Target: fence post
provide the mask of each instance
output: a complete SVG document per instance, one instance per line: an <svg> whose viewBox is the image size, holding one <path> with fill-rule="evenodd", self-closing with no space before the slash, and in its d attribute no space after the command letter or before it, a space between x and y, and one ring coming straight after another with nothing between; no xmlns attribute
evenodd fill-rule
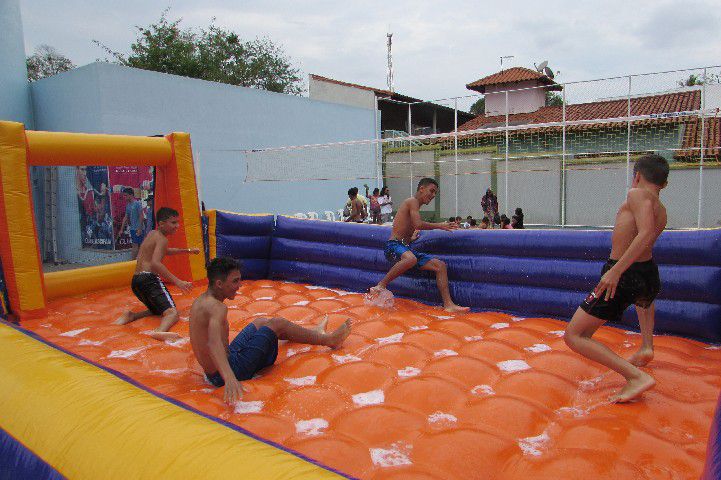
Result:
<svg viewBox="0 0 721 480"><path fill-rule="evenodd" d="M412 123L411 102L408 105L408 131L409 137L408 141L409 145L409 161L410 177L409 181L410 189L410 196L414 196L413 183L413 172L412 149L412 139L411 141L412 133Z"/></svg>
<svg viewBox="0 0 721 480"><path fill-rule="evenodd" d="M375 146L374 150L375 156L375 164L376 188L381 188L382 166L381 156L379 154L380 137L379 118L379 106L378 97L374 96L374 132L375 140L374 144Z"/></svg>
<svg viewBox="0 0 721 480"><path fill-rule="evenodd" d="M631 184L630 173L630 157L631 135L631 105L632 83L632 76L629 74L628 81L627 111L627 139L626 172L626 189L628 190Z"/></svg>
<svg viewBox="0 0 721 480"><path fill-rule="evenodd" d="M454 100L454 143L455 185L455 216L459 216L458 209L458 129L458 118L457 97Z"/></svg>
<svg viewBox="0 0 721 480"><path fill-rule="evenodd" d="M505 159L504 166L505 164L504 197L504 202L506 216L508 213L508 181L509 159L509 111L508 92L506 89L505 94Z"/></svg>
<svg viewBox="0 0 721 480"><path fill-rule="evenodd" d="M704 68L703 73L703 81L701 91L701 130L699 135L700 139L700 152L699 175L699 187L698 210L697 229L703 228L702 227L703 199L704 201L703 192L703 175L705 139L705 104L707 73L707 68Z"/></svg>
<svg viewBox="0 0 721 480"><path fill-rule="evenodd" d="M566 175L566 120L566 90L564 84L562 91L562 155L561 178L561 217L560 221L561 227L565 227L566 223L566 184L567 180Z"/></svg>

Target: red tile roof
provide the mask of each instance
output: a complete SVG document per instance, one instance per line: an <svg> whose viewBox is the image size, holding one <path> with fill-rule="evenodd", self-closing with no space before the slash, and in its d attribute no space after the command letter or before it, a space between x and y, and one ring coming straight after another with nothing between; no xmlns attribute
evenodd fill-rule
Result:
<svg viewBox="0 0 721 480"><path fill-rule="evenodd" d="M519 83L524 81L535 80L542 84L550 86L549 90L561 90L562 87L545 75L536 71L522 67L513 67L485 77L470 83L466 85L466 88L485 94L485 87L495 85Z"/></svg>
<svg viewBox="0 0 721 480"><path fill-rule="evenodd" d="M388 90L378 89L370 87L337 80L329 78L314 74L309 74L309 77L312 79L321 81L360 89L375 92L376 94L391 97L394 93Z"/></svg>
<svg viewBox="0 0 721 480"><path fill-rule="evenodd" d="M633 98L631 98L631 115L647 115L680 112L700 109L700 90L690 91ZM572 121L615 118L628 116L628 103L626 99L614 100L575 104L567 104L566 109L566 121ZM562 106L546 106L534 112L514 114L509 114L509 123L514 125L527 124L538 124L562 121ZM487 116L480 115L458 127L459 131L472 130L505 123L505 115Z"/></svg>
<svg viewBox="0 0 721 480"><path fill-rule="evenodd" d="M631 98L631 115L658 115L658 117L634 121L634 125L684 122L686 126L680 150L674 156L681 158L699 157L699 144L700 118L692 115L663 115L700 110L701 92L697 90ZM628 115L628 101L624 99L566 105L566 120L573 121L620 118ZM558 106L541 107L536 112L513 114L509 114L509 124L515 126L562 122L562 107ZM721 118L705 118L704 135L704 156L718 158L721 154ZM457 127L459 131L465 131L505 125L505 115L486 116L481 115ZM567 130L584 130L597 129L604 124L600 122L567 126ZM536 129L524 129L524 132L557 131L562 127L540 127ZM608 123L604 125L626 124L622 121ZM480 136L493 134L479 133Z"/></svg>

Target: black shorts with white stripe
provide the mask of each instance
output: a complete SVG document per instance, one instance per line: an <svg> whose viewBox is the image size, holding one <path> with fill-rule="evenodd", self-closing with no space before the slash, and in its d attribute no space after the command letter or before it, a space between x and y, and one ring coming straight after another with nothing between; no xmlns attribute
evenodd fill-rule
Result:
<svg viewBox="0 0 721 480"><path fill-rule="evenodd" d="M158 275L150 272L141 272L133 276L131 284L132 291L139 300L155 315L161 315L167 310L171 308L175 308L175 304L171 296L166 287Z"/></svg>

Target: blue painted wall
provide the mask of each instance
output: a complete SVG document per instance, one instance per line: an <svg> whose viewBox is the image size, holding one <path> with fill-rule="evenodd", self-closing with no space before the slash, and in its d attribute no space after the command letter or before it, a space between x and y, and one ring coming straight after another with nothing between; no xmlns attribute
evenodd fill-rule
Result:
<svg viewBox="0 0 721 480"><path fill-rule="evenodd" d="M35 82L32 87L36 128L40 130L141 135L163 134L174 131L189 131L199 173L201 197L207 207L241 212L286 214L301 211L337 210L344 205L349 182L344 181L244 183L246 166L240 150L375 138L373 111L298 97L141 70L99 62ZM60 233L59 244L67 246L62 254L70 261L96 263L97 253L79 252L78 213L70 170L61 173L60 223L65 226ZM370 154L367 159L367 171L371 177L375 170L374 158ZM123 260L115 256L112 261Z"/></svg>
<svg viewBox="0 0 721 480"><path fill-rule="evenodd" d="M23 39L23 32L19 0L1 0L0 5L0 120L20 121L32 129L32 112L30 96L30 91L28 87L26 63Z"/></svg>

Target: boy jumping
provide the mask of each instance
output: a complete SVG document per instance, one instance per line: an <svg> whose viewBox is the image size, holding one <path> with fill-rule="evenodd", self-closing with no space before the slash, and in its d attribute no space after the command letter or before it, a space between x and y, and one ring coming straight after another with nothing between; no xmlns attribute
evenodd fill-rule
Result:
<svg viewBox="0 0 721 480"><path fill-rule="evenodd" d="M194 355L204 371L207 380L216 387L225 386L224 400L231 404L242 398L242 389L239 381L250 379L258 371L274 363L278 352L278 339L294 342L338 348L350 333L351 323L350 318L330 334L325 332L326 319L312 329L306 329L283 318L257 318L248 324L229 345L229 324L227 318L228 309L224 301L235 297L241 281L240 264L232 258L220 257L212 260L207 268L208 290L195 300L190 311L190 340Z"/></svg>
<svg viewBox="0 0 721 480"><path fill-rule="evenodd" d="M610 397L611 402L625 402L635 399L655 385L653 377L637 368L651 362L653 354L654 300L660 289L660 281L658 268L652 259L652 249L656 240L665 228L667 220L666 210L659 198L659 193L667 184L669 165L663 157L656 155L647 155L640 158L634 166L634 179L626 200L618 211L612 236L612 247L609 259L603 267L601 280L576 311L565 332L565 342L572 350L621 374L628 382L620 391ZM607 321L620 321L624 310L635 303L642 336L642 346L628 361L617 355L603 344L591 338L598 328Z"/></svg>
<svg viewBox="0 0 721 480"><path fill-rule="evenodd" d="M469 308L456 305L452 300L449 291L447 269L445 262L414 250L410 246L416 230L427 230L438 229L451 231L458 226L450 223L429 223L422 220L420 214L420 206L430 203L438 192L438 183L433 178L424 178L419 181L415 195L405 200L401 205L394 220L391 237L386 243L384 251L386 257L390 262L395 263L384 278L375 286L370 289L370 295L375 296L383 292L391 281L413 267L423 270L435 272L436 280L443 302L445 310L449 312L467 312Z"/></svg>
<svg viewBox="0 0 721 480"><path fill-rule="evenodd" d="M168 236L174 234L179 228L179 214L176 210L166 207L161 207L157 212L156 216L157 228L149 233L139 247L135 273L132 279L131 285L133 293L148 309L141 312L126 311L115 323L121 325L152 315L162 316L160 326L151 333L151 337L161 340L170 340L180 338L179 334L168 332L178 319L178 312L171 296L160 277L161 275L183 291L187 292L191 290L193 283L181 280L171 273L162 262L164 256L184 253L199 254L199 248L184 249L168 248Z"/></svg>

